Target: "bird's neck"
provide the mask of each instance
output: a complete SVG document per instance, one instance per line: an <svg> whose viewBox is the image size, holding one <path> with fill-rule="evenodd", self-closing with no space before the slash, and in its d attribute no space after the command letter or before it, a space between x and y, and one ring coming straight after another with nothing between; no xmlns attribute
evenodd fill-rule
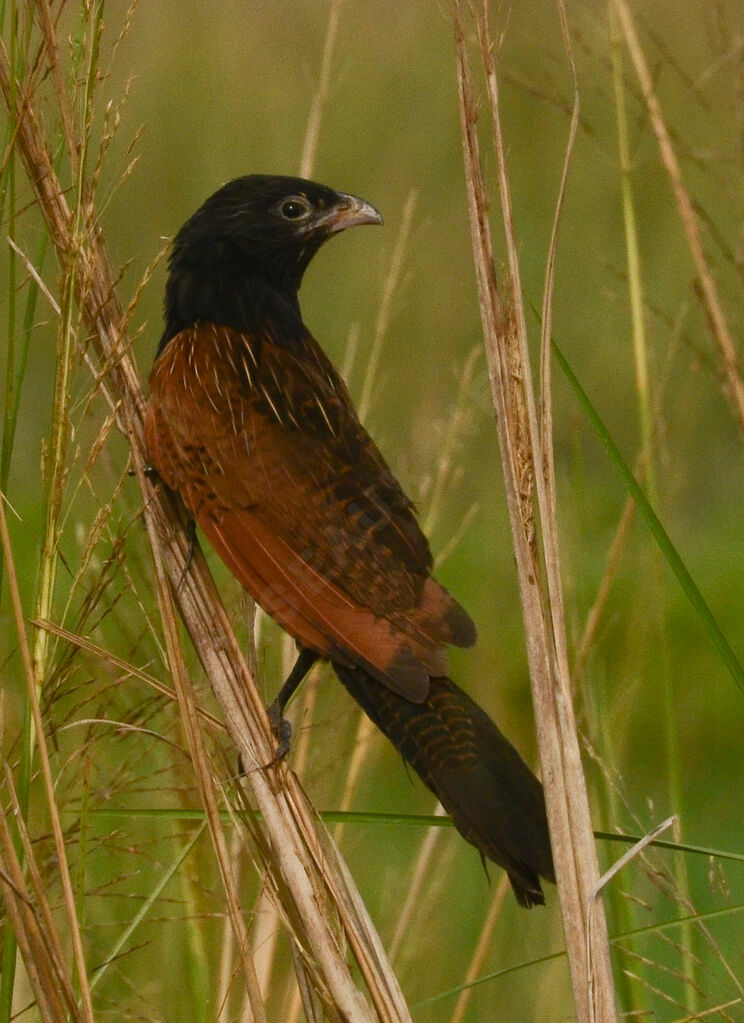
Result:
<svg viewBox="0 0 744 1023"><path fill-rule="evenodd" d="M198 263L177 266L174 260L166 288L165 311L165 329L158 351L158 355L170 339L183 330L204 322L211 322L250 334L268 331L289 347L299 344L305 333L298 300L299 279L278 282L238 262L226 261L221 265Z"/></svg>

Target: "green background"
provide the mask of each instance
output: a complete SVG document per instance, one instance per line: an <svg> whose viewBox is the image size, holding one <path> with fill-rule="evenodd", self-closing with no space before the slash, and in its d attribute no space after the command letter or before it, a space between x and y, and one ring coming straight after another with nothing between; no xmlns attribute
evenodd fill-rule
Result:
<svg viewBox="0 0 744 1023"><path fill-rule="evenodd" d="M305 321L337 365L349 366L349 337L356 338L348 379L357 400L365 384L377 317L406 204L414 195L415 209L365 421L427 522L435 557L468 524L437 573L478 623L477 649L452 655L453 677L485 706L532 764L537 762L519 604L484 356L470 249L450 12L447 3L342 2L312 177L370 200L385 215L385 228L347 233L323 249L309 269L301 295ZM225 180L249 172L297 173L310 108L317 86L330 8L321 0L202 3L142 0L99 88L97 111L129 92L97 189L103 229L126 303L165 240ZM676 812L683 842L741 852L743 699L638 516L634 518L576 697L596 828L638 834ZM744 548L742 439L721 381L721 366L696 295L694 266L627 53L622 52L649 353L656 509L736 653L744 657L740 626ZM582 107L557 252L553 334L631 466L642 448L633 358L607 7L588 1L569 10ZM638 7L638 29L702 228L705 250L735 339L742 329L744 100L743 13L740 3L653 1ZM740 996L720 957L741 980L742 920L736 911L709 923L717 948L696 928L655 931L661 922L738 905L744 895L741 863L656 851L645 864L634 862L610 885L610 933L648 926L651 933L615 953L623 1008L654 1011L653 1019L672 1020ZM47 707L70 804L77 807L85 770L95 806L197 806L188 764L156 737L178 735L172 709L84 653L67 662L59 647ZM526 304L538 308L568 128L572 88L554 5L534 2L493 12L499 46L502 112ZM93 482L70 494L57 618L168 682L145 608L153 601L145 533L133 519L138 506L134 482L124 480L90 574L98 578L120 535L133 582L114 571L94 612L82 609L91 581L66 596L98 504L108 502L125 463L124 444L113 434L89 475L83 468L106 411L99 399L87 406L91 374L82 366L73 383L77 400L70 473ZM123 959L99 988L109 1012L162 1020L213 1019L221 930L218 882L205 837L132 942L146 942ZM567 622L573 657L600 584L627 495L557 366L554 390L555 446ZM486 880L476 852L449 832L440 836L424 889L394 963L411 1004L460 984L501 874ZM96 962L193 826L165 818L94 824L85 914ZM48 434L54 364L54 328L40 322L33 334L8 495L21 520L11 525L21 574L33 580L40 536L40 447ZM418 828L354 823L344 829L343 849L386 944L391 940L424 834ZM301 779L321 810L338 807L356 731L356 710L334 679L323 674ZM467 1020L558 1020L571 1016L565 961L557 958L484 983L476 990ZM482 973L558 952L562 943L555 891L546 909L523 913L508 894ZM432 798L375 735L352 804L359 811L429 812ZM139 297L134 317L136 360L146 376L159 338L163 261ZM21 678L4 588L2 627L8 651L5 732L12 743ZM277 633L265 624L259 655L260 679L269 700L282 679ZM127 7L108 3L101 65L105 71ZM141 723L157 736L78 724L104 711L108 720ZM415 1010L421 1023L450 1019L454 997ZM496 186L486 103L480 125L486 175ZM215 563L235 620L245 619L244 599ZM33 253L40 229L28 212L20 218L21 235ZM689 904L670 895L664 876L682 879ZM452 457L439 498L432 504L443 452ZM68 9L60 25L74 45L78 15ZM626 847L599 842L605 867ZM272 1010L282 1019L283 986L276 984ZM54 290L57 272L47 260L44 276ZM495 186L491 221L500 240ZM462 385L463 369L472 355L474 370ZM245 856L247 890L256 879ZM18 207L31 198L23 183Z"/></svg>

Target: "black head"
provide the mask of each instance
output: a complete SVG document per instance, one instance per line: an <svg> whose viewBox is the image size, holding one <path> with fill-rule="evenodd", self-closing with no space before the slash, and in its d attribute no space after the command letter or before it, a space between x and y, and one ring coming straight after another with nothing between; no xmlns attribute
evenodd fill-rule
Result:
<svg viewBox="0 0 744 1023"><path fill-rule="evenodd" d="M300 178L262 175L250 175L233 180L214 193L181 228L173 243L165 302L166 328L160 348L177 332L200 321L215 322L245 330L254 330L263 303L284 303L298 311L297 293L305 268L324 241L333 234L353 225L383 223L377 210L364 200Z"/></svg>

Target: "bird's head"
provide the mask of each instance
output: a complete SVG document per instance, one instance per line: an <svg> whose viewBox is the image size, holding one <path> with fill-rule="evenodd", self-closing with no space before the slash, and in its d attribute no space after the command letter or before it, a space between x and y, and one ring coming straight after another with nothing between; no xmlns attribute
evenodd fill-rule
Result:
<svg viewBox="0 0 744 1023"><path fill-rule="evenodd" d="M351 226L383 223L380 213L365 200L300 178L263 175L250 175L233 180L214 193L181 228L173 243L166 297L166 339L185 327L204 319L249 328L249 323L233 322L242 307L249 317L251 298L268 288L294 304L304 271L315 253L327 238Z"/></svg>

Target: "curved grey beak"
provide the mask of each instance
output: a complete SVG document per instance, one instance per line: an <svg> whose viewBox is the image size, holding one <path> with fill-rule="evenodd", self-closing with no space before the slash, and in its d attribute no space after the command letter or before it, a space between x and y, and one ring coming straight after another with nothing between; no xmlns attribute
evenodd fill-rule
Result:
<svg viewBox="0 0 744 1023"><path fill-rule="evenodd" d="M325 226L329 233L335 233L350 227L368 224L383 224L383 218L377 209L365 200L349 194L339 193L339 201L315 223Z"/></svg>

